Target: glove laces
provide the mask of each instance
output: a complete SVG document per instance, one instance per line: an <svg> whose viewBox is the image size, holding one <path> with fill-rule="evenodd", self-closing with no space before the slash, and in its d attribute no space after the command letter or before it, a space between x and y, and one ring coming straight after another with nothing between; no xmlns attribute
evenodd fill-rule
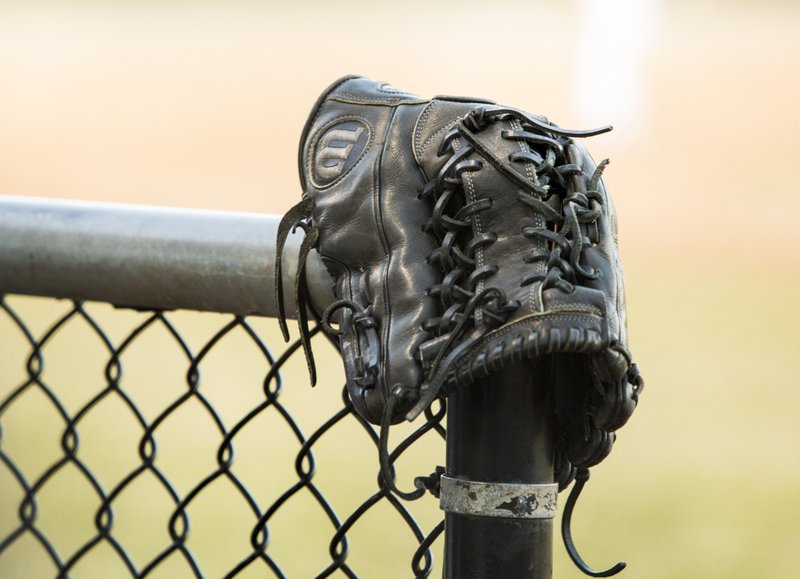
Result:
<svg viewBox="0 0 800 579"><path fill-rule="evenodd" d="M544 240L549 248L547 252L533 251L523 257L526 264L546 260L547 268L525 273L520 281L521 286L542 281L544 288L555 287L570 294L582 279L595 279L599 274L592 268L581 264L582 249L594 241L587 227L601 216L603 198L596 188L607 160L600 164L586 188L578 154L571 137L587 137L610 131L611 127L580 131L562 129L516 109L478 107L472 110L442 138L437 154L448 157L436 176L422 188L421 198L432 197L434 201L433 213L423 229L440 240L440 246L428 255L428 262L440 264L444 275L441 283L428 288L427 294L440 300L443 313L424 322L423 329L444 341L428 370L433 382L442 383L446 377L434 377L444 359L451 354L457 339L470 331L470 343L475 341L505 321L520 305L516 300L509 300L504 292L496 288L488 292L484 290L485 282L499 271L496 265L482 262L477 255L497 240L496 233L479 231L472 223L481 212L491 209L494 201L489 197L467 198L465 180L469 173L481 171L486 162L516 186L516 199L542 215L551 227L525 227L521 235L532 240ZM501 138L526 142L529 146L504 158L483 144L478 134L495 121L515 119L521 129L501 131ZM513 168L512 163L532 163L534 171L527 177ZM552 185L565 194L553 199Z"/></svg>
<svg viewBox="0 0 800 579"><path fill-rule="evenodd" d="M308 301L308 290L305 275L306 261L311 249L316 248L319 238L319 230L311 224L311 215L314 205L312 198L306 197L291 209L283 216L280 222L277 235L274 286L274 296L279 324L284 340L289 342L289 334L286 320L285 303L282 279L282 256L288 236L299 228L303 229L305 236L301 244L298 259L298 267L294 286L298 325L302 347L304 352L311 384L315 386L317 381L316 368L310 341L311 336L309 328L307 307Z"/></svg>
<svg viewBox="0 0 800 579"><path fill-rule="evenodd" d="M493 206L491 197L468 199L465 177L470 173L482 170L486 162L514 185L516 199L544 218L546 226L524 227L521 234L534 242L535 248L522 258L526 264L546 264L522 275L520 287L541 281L542 289L555 288L571 294L576 286L599 276L599 272L581 263L583 248L599 241L599 232L593 225L603 214L603 196L597 188L608 161L602 161L586 183L580 152L572 139L597 135L611 130L611 126L587 131L565 130L516 109L480 107L472 110L445 135L438 150L439 156L449 155L436 177L425 186L421 195L434 197L434 210L425 230L438 237L442 244L429 255L429 260L440 264L444 272L443 282L428 289L429 295L440 298L444 311L441 316L427 321L424 328L445 340L428 372L435 392L447 377L435 375L440 366L445 368L467 348L505 320L520 305L497 287L483 288L482 281L497 273L497 266L481 263L476 254L496 241L498 236L473 226L474 217ZM557 477L560 489L566 488L574 477L575 483L568 499L562 523L562 537L570 557L582 572L594 577L609 577L625 568L624 562L604 571L595 571L586 564L575 549L571 532L571 520L574 506L589 476L588 465L597 463L610 440L607 435L589 447L600 449L588 455L586 464L572 465L563 450L557 456ZM505 157L483 144L478 135L492 122L512 119L519 128L501 130L502 139L524 142L528 146ZM513 168L514 163L526 163L533 170L522 173ZM471 329L465 345L455 346L459 337Z"/></svg>
<svg viewBox="0 0 800 579"><path fill-rule="evenodd" d="M528 239L542 239L549 244L549 253L532 252L524 257L526 264L545 259L547 265L546 272L530 272L524 275L520 283L524 286L538 281L543 282L543 289L555 287L570 294L581 280L597 279L597 271L580 263L583 248L597 241L597 231L586 226L595 222L601 215L603 198L597 187L608 160L600 163L586 186L580 162L580 155L571 137L588 137L611 131L610 126L584 131L567 130L547 123L543 120L514 109L505 108L488 110L482 106L474 110L452 131L452 138L460 136L483 158L517 186L516 199L542 215L552 228L526 226L521 233ZM527 150L512 153L505 160L482 144L476 134L492 121L514 119L519 122L521 129L501 131L502 138L527 143ZM530 179L510 167L509 163L532 163L534 179ZM555 189L563 194L559 200L551 200Z"/></svg>

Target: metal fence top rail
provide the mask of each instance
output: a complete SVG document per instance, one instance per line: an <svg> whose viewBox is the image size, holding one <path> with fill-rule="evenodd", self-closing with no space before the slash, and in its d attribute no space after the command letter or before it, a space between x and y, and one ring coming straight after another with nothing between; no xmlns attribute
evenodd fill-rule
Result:
<svg viewBox="0 0 800 579"><path fill-rule="evenodd" d="M153 309L183 309L275 317L274 288L275 240L280 217L272 215L165 208L159 207L0 196L0 292L108 302L120 306ZM312 302L323 309L332 299L332 282L317 255L312 252L306 267ZM300 231L289 238L284 253L284 287L288 314L295 315L293 283L302 235Z"/></svg>

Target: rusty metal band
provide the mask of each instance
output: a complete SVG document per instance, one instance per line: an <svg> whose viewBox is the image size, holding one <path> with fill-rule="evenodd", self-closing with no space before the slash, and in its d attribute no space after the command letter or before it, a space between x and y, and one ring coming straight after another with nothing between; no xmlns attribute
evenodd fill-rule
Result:
<svg viewBox="0 0 800 579"><path fill-rule="evenodd" d="M447 477L443 475L440 482L441 491L440 498L440 508L449 513L491 517L535 519L548 519L556 517L558 484L526 484L470 481Z"/></svg>

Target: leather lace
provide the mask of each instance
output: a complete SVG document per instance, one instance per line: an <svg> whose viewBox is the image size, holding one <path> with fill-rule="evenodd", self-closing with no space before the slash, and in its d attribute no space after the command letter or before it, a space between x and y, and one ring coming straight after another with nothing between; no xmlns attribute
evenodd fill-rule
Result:
<svg viewBox="0 0 800 579"><path fill-rule="evenodd" d="M294 285L298 325L302 345L312 386L316 385L316 367L310 340L310 333L308 321L308 290L305 275L306 260L311 250L316 247L319 239L319 230L312 224L311 215L314 205L313 200L306 197L286 213L281 220L278 230L276 248L274 287L274 296L280 328L285 341L290 341L286 319L285 304L282 279L282 255L288 236L299 227L306 233L301 245L298 258L298 268Z"/></svg>
<svg viewBox="0 0 800 579"><path fill-rule="evenodd" d="M440 239L440 246L428 255L428 260L441 266L444 274L442 282L428 289L426 294L439 299L443 314L423 322L423 328L437 336L448 336L430 368L432 376L458 338L469 330L479 327L482 335L501 324L520 304L500 290L482 291L480 282L496 274L499 268L493 264L477 264L476 252L498 240L494 232L474 232L473 218L492 207L492 199L487 197L467 201L464 192L464 174L480 171L488 163L517 187L515 198L543 216L553 228L527 227L521 232L527 239L545 239L549 246L548 254L530 253L523 258L527 264L546 259L546 272L535 271L525 274L519 284L524 286L541 280L545 288L556 287L569 294L582 279L594 279L599 274L591 268L581 264L582 249L593 241L583 233L582 226L596 221L602 212L602 196L595 189L607 161L599 165L586 188L571 137L590 137L612 129L607 127L586 131L565 130L516 109L479 107L469 113L444 136L437 152L439 156L449 155L436 177L425 185L420 197L432 197L434 205L431 217L423 229ZM504 159L483 145L477 135L494 121L516 119L522 129L501 131L502 138L528 143L527 150L516 152ZM532 163L534 179L530 179L514 169L512 163ZM558 208L550 201L552 184L569 193L558 201Z"/></svg>
<svg viewBox="0 0 800 579"><path fill-rule="evenodd" d="M561 528L563 540L568 554L575 565L585 574L592 577L609 577L615 575L627 567L626 562L619 562L607 570L597 571L588 566L579 554L575 548L572 536L571 525L572 514L576 503L581 493L584 486L589 479L590 475L589 469L583 468L577 471L573 488L568 497L563 514Z"/></svg>
<svg viewBox="0 0 800 579"><path fill-rule="evenodd" d="M423 327L437 336L447 336L428 373L434 376L458 338L470 329L473 342L504 321L520 305L496 287L482 288L480 282L496 274L499 268L493 264L479 264L475 253L498 240L494 232L477 232L472 218L492 207L492 199L487 197L467 200L464 175L482 170L486 162L513 184L516 200L544 218L546 226L522 228L522 236L533 241L544 241L545 251L540 243L522 258L526 264L544 262L545 266L525 273L520 281L520 287L541 281L543 289L555 288L569 294L585 280L597 279L599 272L581 263L583 248L599 241L598 232L590 227L603 213L603 195L596 189L608 160L601 162L586 184L578 149L573 145L572 137L587 137L610 131L611 126L585 131L565 130L516 109L479 107L472 110L444 136L438 151L439 156L450 155L436 176L424 187L421 197L434 197L434 209L425 230L436 236L441 245L429 255L429 261L441 265L444 274L442 282L428 289L428 294L439 299L444 313L425 322ZM601 572L591 569L577 553L571 535L571 516L578 497L589 475L588 468L574 466L561 451L557 456L559 488L564 489L574 477L576 481L568 499L562 526L562 534L568 553L579 569L590 576L603 577L614 575L625 567L624 562ZM501 138L522 142L528 146L503 158L482 143L477 134L499 120L515 120L520 129L501 131ZM515 163L526 163L532 170L527 177L513 168Z"/></svg>

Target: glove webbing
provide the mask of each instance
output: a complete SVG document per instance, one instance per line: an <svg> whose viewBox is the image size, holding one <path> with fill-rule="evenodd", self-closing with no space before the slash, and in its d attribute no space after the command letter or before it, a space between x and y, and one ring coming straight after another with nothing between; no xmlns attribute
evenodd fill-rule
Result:
<svg viewBox="0 0 800 579"><path fill-rule="evenodd" d="M497 268L491 264L476 268L475 252L497 240L493 232L479 234L459 244L459 234L472 230L471 216L492 207L491 199L477 199L466 203L462 175L483 169L481 161L467 158L474 152L519 187L515 198L545 216L546 220L560 227L557 231L528 227L522 231L526 238L544 238L551 246L546 273L532 272L522 277L521 286L542 281L544 288L555 287L570 294L579 278L594 279L599 275L595 270L580 263L582 248L591 241L583 237L581 224L595 222L602 213L602 196L596 189L608 161L601 162L585 186L576 151L568 137L590 136L609 131L610 127L587 131L566 131L512 109L487 111L479 106L446 134L439 148L439 155L451 155L434 179L425 186L422 196L433 196L436 204L427 230L438 235L442 243L429 257L429 261L440 262L446 274L442 283L428 290L429 295L440 298L446 310L443 316L426 322L425 329L448 336L431 366L429 375L435 376L446 354L455 359L492 328L492 323L481 323L480 313L489 313L489 320L504 321L498 312L511 313L519 304L507 300L505 294L497 288L476 290L479 281L496 273ZM586 574L597 577L612 576L626 567L623 562L603 572L592 571L577 553L571 536L571 517L576 502L589 476L588 466L604 455L599 448L593 452L583 452L590 458L578 468L569 461L563 449L559 453L556 474L561 489L566 488L574 477L576 481L568 499L562 524L562 537L571 559ZM491 121L515 117L523 123L522 127L547 131L546 135L525 131L503 131L502 137L547 146L544 156L530 150L512 154L508 159L512 162L528 162L535 166L532 181L512 169L492 151L483 146L475 133L484 129ZM562 202L563 215L542 200L551 193L547 184L551 180L568 192ZM476 329L452 354L451 349L471 323ZM523 258L528 264L543 257L532 253ZM446 378L443 374L431 390L436 393ZM455 144L456 137L461 137L467 144ZM587 434L586 442L598 439ZM459 285L455 282L464 278L465 282ZM599 445L607 438L601 436Z"/></svg>
<svg viewBox="0 0 800 579"><path fill-rule="evenodd" d="M427 294L440 299L444 313L426 322L424 328L438 336L443 342L432 363L426 370L428 397L433 398L450 378L452 364L483 336L505 320L520 304L509 300L499 288L479 291L479 283L497 273L497 267L489 263L476 267L476 253L497 240L493 232L473 233L472 218L492 207L491 198L466 200L464 174L483 170L483 161L468 157L475 153L519 187L515 197L560 229L553 231L545 227L525 227L521 234L529 239L542 238L550 243L549 255L527 254L522 260L528 263L547 258L547 272L528 272L520 281L521 287L541 280L544 289L552 286L570 294L580 278L595 279L599 273L580 263L583 248L592 241L583 235L581 224L594 222L602 213L602 195L596 190L607 161L597 167L586 186L576 150L570 137L586 137L607 132L611 126L585 131L564 130L512 108L490 109L477 107L451 129L443 138L438 151L439 156L450 154L436 177L424 186L421 197L432 196L435 202L431 218L425 228L441 240L441 245L428 256L429 261L439 263L445 272L442 283L429 288ZM511 154L508 161L532 163L534 167L529 179L510 167L507 162L482 144L476 133L484 130L491 122L511 119L519 121L523 130L504 130L501 137L538 146L538 152L532 148ZM556 192L550 190L551 183L566 193L561 201L563 215L544 200ZM575 468L561 468L560 485L565 488L574 476ZM587 459L576 466L592 466L601 452L588 450L582 453ZM586 440L604 446L602 437L586 435Z"/></svg>

